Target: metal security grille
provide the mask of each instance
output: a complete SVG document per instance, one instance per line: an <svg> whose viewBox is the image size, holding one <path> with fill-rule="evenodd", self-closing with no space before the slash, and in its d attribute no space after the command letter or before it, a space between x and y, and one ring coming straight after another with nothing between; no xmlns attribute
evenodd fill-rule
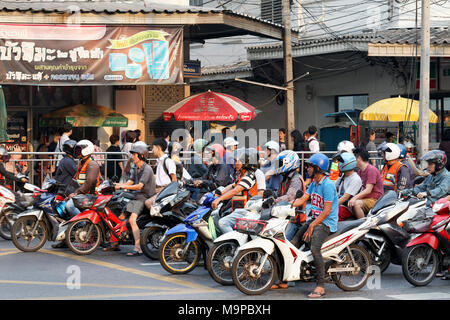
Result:
<svg viewBox="0 0 450 320"><path fill-rule="evenodd" d="M203 0L190 0L189 2L190 6L203 6Z"/></svg>
<svg viewBox="0 0 450 320"><path fill-rule="evenodd" d="M281 0L261 0L261 19L267 20L273 22L273 23L282 24L282 5Z"/></svg>

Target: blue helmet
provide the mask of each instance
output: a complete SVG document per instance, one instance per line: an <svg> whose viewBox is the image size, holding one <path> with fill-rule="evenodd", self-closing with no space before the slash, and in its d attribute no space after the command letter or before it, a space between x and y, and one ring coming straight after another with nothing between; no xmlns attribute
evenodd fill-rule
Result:
<svg viewBox="0 0 450 320"><path fill-rule="evenodd" d="M307 160L306 159L306 163L317 167L324 173L326 173L328 170L329 164L329 160L327 156L321 153L317 153L313 155Z"/></svg>
<svg viewBox="0 0 450 320"><path fill-rule="evenodd" d="M407 151L405 146L402 144L397 144L400 149L400 155L399 157L400 159L404 159L406 156Z"/></svg>
<svg viewBox="0 0 450 320"><path fill-rule="evenodd" d="M337 157L339 164L339 170L342 172L346 172L352 170L354 170L356 167L356 157L351 153L346 152L341 154Z"/></svg>
<svg viewBox="0 0 450 320"><path fill-rule="evenodd" d="M275 168L277 174L290 172L291 171L296 169L299 168L299 158L297 154L293 151L289 150L285 150L278 154L276 158L272 162Z"/></svg>

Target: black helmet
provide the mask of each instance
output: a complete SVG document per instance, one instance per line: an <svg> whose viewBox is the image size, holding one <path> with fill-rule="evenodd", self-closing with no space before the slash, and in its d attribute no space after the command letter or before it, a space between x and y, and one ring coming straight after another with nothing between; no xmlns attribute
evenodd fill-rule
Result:
<svg viewBox="0 0 450 320"><path fill-rule="evenodd" d="M0 159L4 161L5 162L9 161L10 157L10 155L4 147L0 147Z"/></svg>
<svg viewBox="0 0 450 320"><path fill-rule="evenodd" d="M62 151L69 155L74 156L74 149L77 143L75 140L66 140L68 141L64 142L62 149Z"/></svg>
<svg viewBox="0 0 450 320"><path fill-rule="evenodd" d="M428 163L435 163L435 172L438 172L442 170L445 166L447 162L447 158L445 152L441 150L431 150L424 154L420 159L420 161L425 161Z"/></svg>
<svg viewBox="0 0 450 320"><path fill-rule="evenodd" d="M244 170L254 169L258 168L259 160L259 155L258 151L254 148L242 148L237 150L236 151L236 160L237 160L242 163L242 166Z"/></svg>
<svg viewBox="0 0 450 320"><path fill-rule="evenodd" d="M130 153L137 153L140 160L145 161L148 157L149 152L147 144L146 144L143 142L137 142L133 144L131 148Z"/></svg>

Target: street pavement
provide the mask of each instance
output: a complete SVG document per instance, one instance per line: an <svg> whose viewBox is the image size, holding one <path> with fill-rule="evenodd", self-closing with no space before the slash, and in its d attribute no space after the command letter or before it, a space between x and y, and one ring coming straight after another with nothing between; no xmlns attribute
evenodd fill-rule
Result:
<svg viewBox="0 0 450 320"><path fill-rule="evenodd" d="M74 300L112 299L117 300L241 300L247 301L256 300L305 300L314 287L314 283L304 283L298 282L287 290L270 291L261 296L246 296L233 286L224 287L214 281L202 265L187 275L172 275L167 273L157 261L149 259L143 255L138 257L126 257L125 253L132 250L132 246L123 246L121 252L103 252L99 250L88 256L77 256L68 249L52 249L49 242L39 252L25 253L17 250L11 242L0 239L0 300L18 299L45 300L51 299ZM322 300L450 300L450 282L437 278L427 287L413 287L403 278L401 266L391 265L378 280L371 281L370 290L367 286L356 292L344 292L332 284L326 284L327 295Z"/></svg>

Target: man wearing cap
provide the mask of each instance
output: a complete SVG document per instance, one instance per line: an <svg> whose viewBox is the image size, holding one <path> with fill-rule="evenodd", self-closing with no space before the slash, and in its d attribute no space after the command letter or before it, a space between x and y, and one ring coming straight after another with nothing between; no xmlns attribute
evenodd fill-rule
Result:
<svg viewBox="0 0 450 320"><path fill-rule="evenodd" d="M224 147L226 151L224 156L223 159L223 163L227 165L228 169L229 172L231 176L234 176L235 172L235 168L234 167L235 161L233 153L237 149L237 145L240 143L237 141L232 137L228 137L224 139Z"/></svg>

